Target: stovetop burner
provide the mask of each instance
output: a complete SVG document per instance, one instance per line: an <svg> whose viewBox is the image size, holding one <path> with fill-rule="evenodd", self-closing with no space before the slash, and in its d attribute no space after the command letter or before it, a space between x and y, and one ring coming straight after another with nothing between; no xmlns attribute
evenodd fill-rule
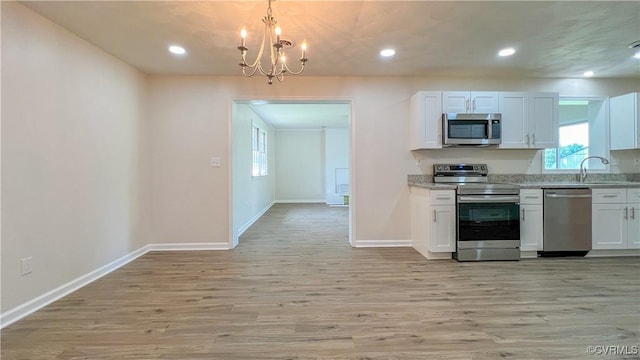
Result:
<svg viewBox="0 0 640 360"><path fill-rule="evenodd" d="M471 164L463 163L461 164L434 164L434 183L441 183L457 184L457 193L460 194L519 194L519 185L499 183L488 183L488 168L487 164Z"/></svg>

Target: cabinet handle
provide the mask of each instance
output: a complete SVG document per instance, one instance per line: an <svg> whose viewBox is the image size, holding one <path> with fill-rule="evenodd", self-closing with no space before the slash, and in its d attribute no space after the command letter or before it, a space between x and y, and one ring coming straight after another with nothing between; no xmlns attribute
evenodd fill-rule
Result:
<svg viewBox="0 0 640 360"><path fill-rule="evenodd" d="M434 215L433 218L434 223L437 223L437 213L435 209L433 212Z"/></svg>
<svg viewBox="0 0 640 360"><path fill-rule="evenodd" d="M467 98L465 101L465 107L466 111L469 111L469 101Z"/></svg>
<svg viewBox="0 0 640 360"><path fill-rule="evenodd" d="M525 198L530 199L537 199L540 197L536 195L526 195Z"/></svg>
<svg viewBox="0 0 640 360"><path fill-rule="evenodd" d="M631 219L635 219L635 209L633 206L631 209Z"/></svg>
<svg viewBox="0 0 640 360"><path fill-rule="evenodd" d="M472 102L472 109L473 111L471 112L475 112L476 106L476 99L474 98Z"/></svg>
<svg viewBox="0 0 640 360"><path fill-rule="evenodd" d="M624 209L625 214L624 212L624 219L628 219L628 209L626 206Z"/></svg>
<svg viewBox="0 0 640 360"><path fill-rule="evenodd" d="M436 199L439 200L449 200L451 199L450 196L446 196L442 195L444 196L436 196Z"/></svg>
<svg viewBox="0 0 640 360"><path fill-rule="evenodd" d="M605 194L604 196L603 194L603 198L615 198L619 196L615 194Z"/></svg>
<svg viewBox="0 0 640 360"><path fill-rule="evenodd" d="M525 221L525 209L522 209L522 221Z"/></svg>
<svg viewBox="0 0 640 360"><path fill-rule="evenodd" d="M528 133L526 136L527 141L526 139L527 145L530 145L530 136Z"/></svg>
<svg viewBox="0 0 640 360"><path fill-rule="evenodd" d="M532 134L532 143L534 146L536 142L535 138L535 134L536 133Z"/></svg>

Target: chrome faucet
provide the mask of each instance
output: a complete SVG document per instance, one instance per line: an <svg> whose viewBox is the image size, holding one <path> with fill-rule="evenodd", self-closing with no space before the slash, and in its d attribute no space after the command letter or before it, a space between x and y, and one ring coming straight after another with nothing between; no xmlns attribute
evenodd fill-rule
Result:
<svg viewBox="0 0 640 360"><path fill-rule="evenodd" d="M588 156L582 160L580 164L579 173L579 182L583 183L587 176L587 169L583 166L585 162L589 159L594 158L600 159L603 165L604 164L609 164L609 160L603 157L597 156Z"/></svg>

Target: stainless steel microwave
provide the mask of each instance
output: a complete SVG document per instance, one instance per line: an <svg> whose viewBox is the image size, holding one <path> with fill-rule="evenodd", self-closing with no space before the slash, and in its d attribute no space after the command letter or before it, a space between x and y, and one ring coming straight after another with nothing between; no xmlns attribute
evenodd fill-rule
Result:
<svg viewBox="0 0 640 360"><path fill-rule="evenodd" d="M501 114L493 113L445 113L442 115L443 139L443 146L484 146L499 145L501 142Z"/></svg>

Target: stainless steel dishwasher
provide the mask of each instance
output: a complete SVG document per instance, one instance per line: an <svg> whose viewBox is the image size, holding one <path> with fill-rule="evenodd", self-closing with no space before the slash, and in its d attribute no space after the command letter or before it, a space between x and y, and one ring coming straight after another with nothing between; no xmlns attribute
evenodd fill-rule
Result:
<svg viewBox="0 0 640 360"><path fill-rule="evenodd" d="M543 249L542 256L583 256L592 249L592 236L591 189L544 189L543 216Z"/></svg>

